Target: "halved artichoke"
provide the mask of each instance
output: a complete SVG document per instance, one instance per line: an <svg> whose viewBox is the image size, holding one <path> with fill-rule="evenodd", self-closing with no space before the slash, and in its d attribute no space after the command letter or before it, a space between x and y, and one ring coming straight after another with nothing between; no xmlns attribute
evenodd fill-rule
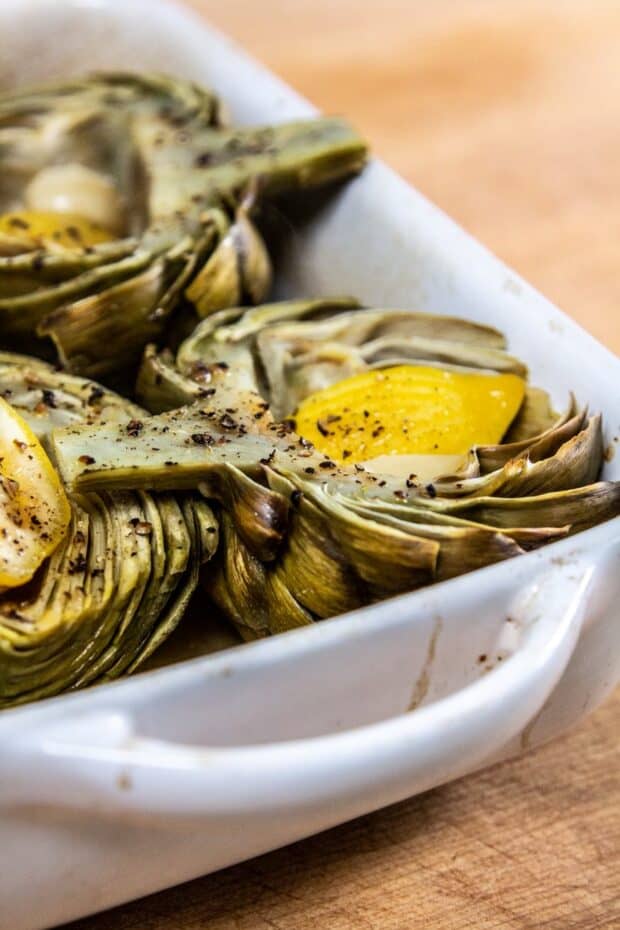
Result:
<svg viewBox="0 0 620 930"><path fill-rule="evenodd" d="M198 581L199 566L217 549L217 525L207 501L195 495L152 494L144 491L110 492L103 487L99 492L70 494L71 519L67 534L29 583L0 593L0 708L116 677L137 667L176 626ZM93 382L56 371L42 361L7 353L0 353L0 393L27 422L48 450L53 429L78 424L98 429L113 423L139 423L142 409ZM82 449L82 463L93 458Z"/></svg>
<svg viewBox="0 0 620 930"><path fill-rule="evenodd" d="M373 473L365 465L334 461L293 430L296 411L307 399L352 374L386 372L404 364L422 370L430 364L448 375L499 372L520 380L527 373L521 362L505 353L503 337L496 330L458 319L392 310L360 309L352 299L286 301L251 309L228 309L207 317L175 355L147 350L138 382L140 401L159 414L143 421L139 433L115 422L94 429L87 424L56 431L52 443L67 486L83 492L103 488L172 490L198 488L213 505L220 528L220 545L215 558L203 570L204 583L211 597L247 639L298 626L519 554L620 513L620 483L598 481L602 460L601 418L576 409L572 398L564 415L555 415L545 392L527 386L516 415L500 443L472 448L458 471L430 482ZM79 460L86 447L96 461L87 465Z"/></svg>
<svg viewBox="0 0 620 930"><path fill-rule="evenodd" d="M5 347L43 354L47 349L45 336L53 339L61 362L68 371L94 377L116 376L138 361L146 342L161 337L179 306L191 307L200 317L218 308L263 299L271 281L271 263L262 239L250 219L250 210L262 196L307 189L343 178L360 169L366 158L365 144L343 120L327 118L274 126L228 129L221 125L219 104L213 94L189 82L161 76L117 73L99 75L0 98L0 323Z"/></svg>

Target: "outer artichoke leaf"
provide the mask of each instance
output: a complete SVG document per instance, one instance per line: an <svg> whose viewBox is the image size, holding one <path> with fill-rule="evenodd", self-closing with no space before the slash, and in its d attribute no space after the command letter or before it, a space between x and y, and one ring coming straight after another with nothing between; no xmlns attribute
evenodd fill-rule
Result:
<svg viewBox="0 0 620 930"><path fill-rule="evenodd" d="M221 504L231 516L235 524L237 531L250 551L263 561L271 561L276 557L287 531L289 512L289 501L287 497L274 491L244 474L240 469L225 463L219 468L211 469L204 481L199 484L200 491L208 498Z"/></svg>
<svg viewBox="0 0 620 930"><path fill-rule="evenodd" d="M507 443L516 443L542 434L548 429L552 428L558 419L558 416L553 409L550 398L547 392L531 385L527 385L524 401L519 412L511 425L505 438Z"/></svg>
<svg viewBox="0 0 620 930"><path fill-rule="evenodd" d="M437 563L434 580L444 580L458 575L520 554L524 551L515 540L500 532L468 527L445 526L417 523L413 524L380 512L372 512L372 519L383 525L399 529L404 529L422 539L435 541L438 548ZM359 513L366 515L367 511L359 506L354 509Z"/></svg>
<svg viewBox="0 0 620 930"><path fill-rule="evenodd" d="M335 314L358 309L360 305L356 298L348 296L335 296L306 299L284 300L249 308L241 308L237 320L226 324L219 324L216 338L223 343L241 343L261 332L266 327L270 327L294 321L307 321L312 320L316 323ZM201 345L198 341L193 343L194 352L198 353L209 345L205 339ZM210 331L197 327L194 335L206 337ZM183 356L181 353L178 363L183 364ZM188 346L193 344L188 340Z"/></svg>
<svg viewBox="0 0 620 930"><path fill-rule="evenodd" d="M235 624L244 639L255 639L311 623L315 619L293 596L272 565L263 563L249 551L238 534L229 516L225 511L218 513L222 541L212 566L202 574L205 588L215 602Z"/></svg>
<svg viewBox="0 0 620 930"><path fill-rule="evenodd" d="M9 257L0 257L0 299L18 297L48 285L57 285L66 280L100 266L116 262L133 254L138 244L136 239L123 239L94 246L90 251L55 253L38 250Z"/></svg>
<svg viewBox="0 0 620 930"><path fill-rule="evenodd" d="M300 604L318 618L333 616L362 606L371 600L371 593L331 532L329 517L308 498L302 496L291 515L289 533L279 561L275 571L286 587Z"/></svg>
<svg viewBox="0 0 620 930"><path fill-rule="evenodd" d="M136 396L140 403L152 413L156 414L196 402L205 396L205 388L201 387L196 381L181 374L176 367L172 354L167 349L159 354L155 344L148 344L145 350L136 384Z"/></svg>
<svg viewBox="0 0 620 930"><path fill-rule="evenodd" d="M237 248L232 233L231 231L224 236L185 291L185 296L193 305L198 316L202 318L219 309L240 305L243 301L244 289Z"/></svg>
<svg viewBox="0 0 620 930"><path fill-rule="evenodd" d="M25 136L30 137L40 133L42 125L57 118L55 114L83 114L84 120L91 119L94 111L121 108L134 109L150 121L155 114L163 124L176 128L194 119L214 124L219 122L219 101L213 93L198 84L162 74L117 71L94 73L86 77L72 80L64 79L14 92L0 100L0 128L8 125L14 134L13 121L19 117L23 118L22 128Z"/></svg>
<svg viewBox="0 0 620 930"><path fill-rule="evenodd" d="M538 455L545 449L552 450L560 442L559 448L547 458L532 460L528 450L496 470L475 478L460 480L451 479L434 482L433 493L447 497L487 496L498 494L505 497L521 497L578 487L596 481L601 469L603 458L603 447L601 417L597 415L589 419L583 429L575 432L575 426L579 424L579 416L558 427L555 433L544 437L538 446ZM572 433L571 438L560 441Z"/></svg>
<svg viewBox="0 0 620 930"><path fill-rule="evenodd" d="M186 296L193 304L199 317L204 317L219 309L235 306L245 302L245 298L252 303L257 303L267 295L272 282L272 269L271 262L265 243L248 215L248 207L244 201L237 209L234 223L229 227L208 259L185 292Z"/></svg>
<svg viewBox="0 0 620 930"><path fill-rule="evenodd" d="M570 403L565 412L555 418L554 422L539 433L517 441L506 441L500 444L491 446L477 446L475 451L482 473L488 473L502 467L507 461L529 450L531 455L541 458L548 454L547 447L542 441L549 439L557 444L556 449L565 438L570 438L577 430L570 432L578 422L578 428L582 428L586 410L577 415L574 398L571 394ZM524 403L526 407L529 403L528 398L532 389L529 385L526 389ZM517 414L517 418L521 417L522 410ZM509 435L513 432L510 426Z"/></svg>
<svg viewBox="0 0 620 930"><path fill-rule="evenodd" d="M456 515L461 511L448 509L451 502L443 500L436 501L440 507L432 509L427 502L423 505L415 502L398 503L380 500L353 501L355 509L380 519L382 514L416 525L420 524L437 527L448 527L495 533L500 529L503 535L512 538L523 550L530 550L553 540L566 536L570 530L570 523L546 525L535 520L510 523L484 522L482 513L477 512L474 506L470 508L465 517ZM511 501L517 504L520 499L498 499Z"/></svg>
<svg viewBox="0 0 620 930"><path fill-rule="evenodd" d="M47 314L70 301L76 301L132 278L148 267L152 257L148 252L136 252L131 255L114 262L96 267L54 286L45 287L30 293L0 300L0 317L5 335L27 347L32 345L37 328Z"/></svg>
<svg viewBox="0 0 620 930"><path fill-rule="evenodd" d="M567 440L548 458L532 461L528 455L527 466L522 473L509 476L501 488L503 496L528 496L573 488L594 483L600 475L603 459L603 439L600 414L588 419L586 427Z"/></svg>
<svg viewBox="0 0 620 930"><path fill-rule="evenodd" d="M115 678L127 670L144 651L167 604L179 586L179 580L191 564L191 535L180 506L171 495L159 495L156 499L150 495L137 495L142 513L142 520L135 525L133 543L135 552L135 540L139 538L147 543L150 570L143 586L132 592L132 609L127 611L124 623L119 626L117 635L106 652L101 654L92 672L93 678L104 677Z"/></svg>
<svg viewBox="0 0 620 930"><path fill-rule="evenodd" d="M81 673L74 686L81 687L104 676L120 656L129 656L134 628L147 620L138 611L152 573L158 572L157 551L147 534L142 534L140 528L145 522L146 515L138 495L128 494L112 497L104 493L101 498L105 512L107 545L115 549L115 584L111 603L104 614L99 614L99 628L88 647L88 654L82 656Z"/></svg>
<svg viewBox="0 0 620 930"><path fill-rule="evenodd" d="M168 582L166 586L169 596L165 605L157 615L157 624L153 626L141 650L124 670L129 673L133 672L146 661L176 628L183 617L198 583L201 563L211 558L217 549L218 535L218 527L212 510L205 501L195 501L184 497L182 504L186 525L190 535L190 553L200 553L200 558L179 559L177 554L168 568ZM176 549L178 545L176 534L172 537L168 536L164 543L166 551ZM121 674L116 669L113 674ZM164 527L169 525L166 520Z"/></svg>
<svg viewBox="0 0 620 930"><path fill-rule="evenodd" d="M340 180L360 170L366 161L367 151L365 143L346 121L336 118L321 118L271 126L229 129L197 129L192 133L190 145L176 134L163 138L163 144L142 147L142 157L149 162L151 181L149 196L149 211L151 216L168 216L194 202L212 205L245 194L252 185L257 184L261 196L270 196L308 189Z"/></svg>
<svg viewBox="0 0 620 930"><path fill-rule="evenodd" d="M439 499L425 501L423 509L450 516L463 515L492 526L504 528L507 535L513 535L515 527L560 527L569 526L571 533L579 532L620 514L620 482L598 482L581 487L535 495L511 498L497 496L455 500Z"/></svg>
<svg viewBox="0 0 620 930"><path fill-rule="evenodd" d="M79 423L114 422L126 422L128 417L141 415L142 409L110 390L94 383L56 370L46 363L26 356L0 352L0 392L25 419L38 437L49 450L49 436L53 429Z"/></svg>
<svg viewBox="0 0 620 930"><path fill-rule="evenodd" d="M99 649L101 640L107 641L117 620L114 604L118 579L117 552L111 559L106 550L108 539L108 515L97 496L74 502L74 531L61 551L54 554L44 575L41 590L32 589L32 594L22 593L19 613L26 621L20 635L19 649L8 651L9 636L5 619L13 612L9 601L3 599L0 611L0 645L3 655L0 665L0 700L2 704L16 703L53 694L71 687Z"/></svg>
<svg viewBox="0 0 620 930"><path fill-rule="evenodd" d="M166 293L183 274L186 265L191 259L191 242L185 242L172 252L160 258L139 274L99 293L59 308L45 318L39 325L37 331L40 336L49 336L53 339L63 366L73 372L92 377L103 377L117 370L125 370L139 359L145 343L161 335L173 305L172 300L166 300Z"/></svg>
<svg viewBox="0 0 620 930"><path fill-rule="evenodd" d="M415 535L407 528L384 525L359 515L353 507L345 505L319 485L299 480L294 483L302 488L304 496L323 512L329 525L331 537L338 545L351 566L365 584L373 600L410 589L433 580L439 549L438 543Z"/></svg>

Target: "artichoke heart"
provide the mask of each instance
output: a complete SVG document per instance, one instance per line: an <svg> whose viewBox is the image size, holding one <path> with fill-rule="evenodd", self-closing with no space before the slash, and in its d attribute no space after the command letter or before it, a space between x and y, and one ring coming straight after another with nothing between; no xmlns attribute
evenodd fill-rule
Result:
<svg viewBox="0 0 620 930"><path fill-rule="evenodd" d="M599 480L604 451L601 418L578 409L571 397L563 414L555 413L545 392L528 384L525 365L507 353L503 337L494 329L455 318L396 310L362 308L350 297L276 302L248 309L232 308L209 314L174 353L147 348L138 379L139 400L154 413L137 433L119 421L94 428L88 424L56 430L51 440L61 472L73 493L99 493L101 489L178 491L197 488L214 508L222 539L214 559L202 569L203 586L218 607L247 639L280 632L517 555L620 514L620 483ZM380 450L391 461L406 453L438 453L437 477L375 471L360 460ZM458 450L458 469L444 469L446 454ZM80 449L91 448L94 463L80 463ZM387 437L373 425L377 409Z"/></svg>
<svg viewBox="0 0 620 930"><path fill-rule="evenodd" d="M217 524L208 503L196 495L140 492L66 493L49 454L53 429L89 425L97 429L117 422L138 424L143 409L95 383L57 371L40 360L0 352L0 394L12 402L0 401L0 487L0 708L116 677L137 667L176 626L197 583L200 564L212 555L217 545ZM95 461L84 446L79 455L82 466ZM19 553L11 551L18 536Z"/></svg>
<svg viewBox="0 0 620 930"><path fill-rule="evenodd" d="M219 100L209 91L182 79L148 74L106 73L0 97L0 323L4 347L47 357L54 348L65 370L90 377L129 381L148 341L166 341L173 317L196 320L224 307L263 300L272 282L271 258L253 219L264 198L305 191L343 179L363 168L367 149L357 133L342 119L323 118L274 126L239 128L222 126Z"/></svg>

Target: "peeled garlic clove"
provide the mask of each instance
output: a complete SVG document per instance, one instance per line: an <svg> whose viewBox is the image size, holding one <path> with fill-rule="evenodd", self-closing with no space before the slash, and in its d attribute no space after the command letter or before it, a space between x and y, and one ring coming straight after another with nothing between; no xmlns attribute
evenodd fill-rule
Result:
<svg viewBox="0 0 620 930"><path fill-rule="evenodd" d="M75 214L118 235L122 235L125 227L125 211L123 199L111 179L101 173L78 163L72 163L64 165L54 165L43 169L34 176L26 188L24 194L25 205L29 210L36 211Z"/></svg>

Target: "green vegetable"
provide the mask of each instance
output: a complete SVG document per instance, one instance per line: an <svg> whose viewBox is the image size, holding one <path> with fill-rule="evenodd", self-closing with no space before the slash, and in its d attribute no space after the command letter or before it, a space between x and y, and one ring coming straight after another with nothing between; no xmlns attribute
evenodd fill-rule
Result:
<svg viewBox="0 0 620 930"><path fill-rule="evenodd" d="M192 494L178 495L140 491L110 492L104 489L98 492L70 494L71 523L65 538L29 584L0 594L0 706L12 705L114 677L136 668L177 625L196 586L200 566L217 548L217 525L208 502ZM0 355L0 391L49 449L53 429L76 423L98 429L117 422L139 424L142 409L95 383L58 372L39 360L4 353ZM84 447L80 455L83 463L92 461L92 453Z"/></svg>
<svg viewBox="0 0 620 930"><path fill-rule="evenodd" d="M203 570L204 585L214 601L246 638L266 635L323 618L514 556L620 514L620 483L597 481L602 463L601 419L576 410L572 398L565 414L555 415L544 392L528 387L523 404L502 445L474 448L457 474L441 477L430 485L333 463L295 433L287 419L303 397L362 367L424 362L439 366L524 372L524 365L506 354L498 332L460 320L397 311L357 309L352 299L287 301L247 310L227 309L205 319L174 355L148 350L139 379L141 402L160 413L144 420L138 435L121 423L57 430L52 441L60 469L69 487L81 492L103 488L167 490L198 489L214 508L222 537L216 556ZM88 447L96 461L85 467L78 454Z"/></svg>
<svg viewBox="0 0 620 930"><path fill-rule="evenodd" d="M222 307L263 299L271 284L271 260L250 215L263 198L300 191L342 179L361 169L367 155L363 141L343 120L326 118L265 127L229 128L221 125L218 100L209 92L180 78L115 73L101 75L0 97L0 211L4 211L0 236L0 322L5 346L42 355L50 352L48 337L54 342L61 364L71 372L98 378L126 375L149 340L161 341L182 306L202 317ZM96 224L91 242L82 228L73 215ZM57 228L50 222L56 209L61 214ZM37 223L48 232L34 234Z"/></svg>

